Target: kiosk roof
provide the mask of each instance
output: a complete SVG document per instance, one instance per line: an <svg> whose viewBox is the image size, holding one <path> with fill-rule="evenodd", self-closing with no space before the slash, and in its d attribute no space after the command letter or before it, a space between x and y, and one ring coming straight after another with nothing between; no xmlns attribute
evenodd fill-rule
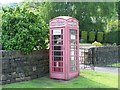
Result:
<svg viewBox="0 0 120 90"><path fill-rule="evenodd" d="M72 18L74 17L66 16L60 16L55 18L62 18L67 20L68 19Z"/></svg>

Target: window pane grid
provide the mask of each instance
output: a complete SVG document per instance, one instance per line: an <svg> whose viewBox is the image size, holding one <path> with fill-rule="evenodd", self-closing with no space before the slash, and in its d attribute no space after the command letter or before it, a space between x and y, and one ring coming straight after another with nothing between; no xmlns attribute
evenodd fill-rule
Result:
<svg viewBox="0 0 120 90"><path fill-rule="evenodd" d="M76 30L72 30L71 28L70 33L70 71L76 71L77 70L76 65L77 67L77 61L76 63L77 59L77 31Z"/></svg>
<svg viewBox="0 0 120 90"><path fill-rule="evenodd" d="M51 41L52 47L52 71L55 72L63 72L63 29L61 29L61 34L60 35L52 35L52 43ZM52 29L52 34L53 34L53 30Z"/></svg>

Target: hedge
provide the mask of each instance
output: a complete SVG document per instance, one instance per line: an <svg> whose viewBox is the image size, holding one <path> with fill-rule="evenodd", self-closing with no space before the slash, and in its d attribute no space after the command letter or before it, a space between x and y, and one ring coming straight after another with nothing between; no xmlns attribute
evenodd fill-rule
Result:
<svg viewBox="0 0 120 90"><path fill-rule="evenodd" d="M86 43L87 41L87 34L88 36L87 31L82 31L81 34L81 39L85 40Z"/></svg>
<svg viewBox="0 0 120 90"><path fill-rule="evenodd" d="M104 41L107 43L112 43L110 44L117 43L115 44L120 45L120 38L119 40L120 36L120 31L111 31L113 32L106 33L104 39L105 37Z"/></svg>
<svg viewBox="0 0 120 90"><path fill-rule="evenodd" d="M95 41L95 34L97 34L93 31L89 32L89 42L91 42Z"/></svg>
<svg viewBox="0 0 120 90"><path fill-rule="evenodd" d="M16 8L6 7L2 8L2 9L4 13L2 17L2 34L1 38L2 44L2 48L5 50L19 50L25 53L25 54L29 54L31 52L35 49L38 50L42 49L46 49L48 44L48 42L46 41L48 38L48 26L46 22L44 21L40 15L35 13L36 12L31 12L30 10L26 8L28 6L24 5L23 7L19 6L15 7Z"/></svg>
<svg viewBox="0 0 120 90"><path fill-rule="evenodd" d="M103 42L103 32L97 32L97 41L99 42Z"/></svg>
<svg viewBox="0 0 120 90"><path fill-rule="evenodd" d="M89 32L89 33L85 31L82 31L81 34L81 39L83 39L87 42L94 42L97 37L97 41L99 42L110 43L110 44L117 43L115 44L120 45L120 30L118 31L112 31L107 33L101 32L97 32L97 36L96 38L96 33L93 31ZM89 38L87 38L88 35Z"/></svg>

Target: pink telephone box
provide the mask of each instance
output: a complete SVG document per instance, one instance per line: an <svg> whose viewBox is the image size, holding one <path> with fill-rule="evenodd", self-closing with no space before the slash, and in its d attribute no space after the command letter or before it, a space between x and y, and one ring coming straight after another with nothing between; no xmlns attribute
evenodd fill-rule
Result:
<svg viewBox="0 0 120 90"><path fill-rule="evenodd" d="M50 21L50 65L49 63L50 69L50 78L52 78L68 80L72 78L77 77L79 74L79 29L78 20L77 20L74 18L67 16L60 16L55 18L51 20Z"/></svg>

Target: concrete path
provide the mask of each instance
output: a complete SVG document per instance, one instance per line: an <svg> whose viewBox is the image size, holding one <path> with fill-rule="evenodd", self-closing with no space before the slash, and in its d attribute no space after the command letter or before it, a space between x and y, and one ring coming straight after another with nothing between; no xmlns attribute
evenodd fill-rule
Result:
<svg viewBox="0 0 120 90"><path fill-rule="evenodd" d="M95 67L95 69L94 67L95 71L102 72L109 72L114 74L118 74L118 68L110 67Z"/></svg>
<svg viewBox="0 0 120 90"><path fill-rule="evenodd" d="M110 67L94 67L94 71L101 72L107 72L111 73L118 74L118 68ZM97 47L92 45L93 44L82 44L81 43L80 48L87 48L88 49L92 47ZM89 65L87 69L86 67L85 70L93 70L93 67L92 69ZM83 69L84 71L84 65L80 64L80 69ZM83 50L80 50L80 54L81 52ZM120 67L119 69L119 74L120 72Z"/></svg>
<svg viewBox="0 0 120 90"><path fill-rule="evenodd" d="M109 73L118 74L119 73L118 71L120 71L120 70L118 70L118 68L115 68L115 67L94 67L94 71L97 71L97 72L109 72ZM83 68L83 65L80 65L80 69L82 69L82 70L93 70L93 68L91 68L89 65L88 68L86 68L85 69ZM120 68L119 69L120 69Z"/></svg>

